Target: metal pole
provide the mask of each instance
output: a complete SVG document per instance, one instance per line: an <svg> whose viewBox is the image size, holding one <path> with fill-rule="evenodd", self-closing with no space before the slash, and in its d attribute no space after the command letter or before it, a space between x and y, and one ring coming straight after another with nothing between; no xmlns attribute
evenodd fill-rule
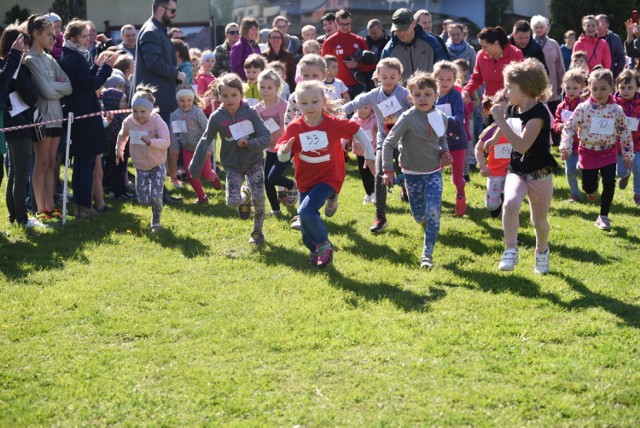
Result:
<svg viewBox="0 0 640 428"><path fill-rule="evenodd" d="M71 130L73 122L74 117L74 113L70 112L68 116L67 131L67 137L65 155L64 179L63 196L62 224L66 225L67 208L68 186L68 172L69 168L70 146L72 142L71 139Z"/></svg>

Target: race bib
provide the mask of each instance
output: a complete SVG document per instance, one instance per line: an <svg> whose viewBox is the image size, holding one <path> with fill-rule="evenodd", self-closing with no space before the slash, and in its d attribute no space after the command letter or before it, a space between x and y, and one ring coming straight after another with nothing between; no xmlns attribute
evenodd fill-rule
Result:
<svg viewBox="0 0 640 428"><path fill-rule="evenodd" d="M507 121L508 124L515 133L521 136L522 134L522 120L518 118L508 118Z"/></svg>
<svg viewBox="0 0 640 428"><path fill-rule="evenodd" d="M173 121L171 122L172 128L173 133L187 133L187 130L186 121L182 120L176 120L178 121Z"/></svg>
<svg viewBox="0 0 640 428"><path fill-rule="evenodd" d="M445 104L439 104L435 106L446 115L449 116L453 116L452 113L451 104L447 103L443 103Z"/></svg>
<svg viewBox="0 0 640 428"><path fill-rule="evenodd" d="M510 159L511 157L512 148L511 144L499 144L494 146L494 159Z"/></svg>
<svg viewBox="0 0 640 428"><path fill-rule="evenodd" d="M259 104L260 100L253 98L247 98L246 100L250 107L251 105L252 107L258 104Z"/></svg>
<svg viewBox="0 0 640 428"><path fill-rule="evenodd" d="M252 122L248 120L244 120L234 124L229 127L232 136L235 140L239 140L255 132Z"/></svg>
<svg viewBox="0 0 640 428"><path fill-rule="evenodd" d="M639 120L639 119L631 117L626 117L627 123L627 127L628 127L630 131L634 132L638 130Z"/></svg>
<svg viewBox="0 0 640 428"><path fill-rule="evenodd" d="M427 115L429 123L438 137L442 137L445 133L446 127L442 116L440 112L437 110L433 111Z"/></svg>
<svg viewBox="0 0 640 428"><path fill-rule="evenodd" d="M129 132L130 138L130 144L135 145L142 145L146 146L145 142L141 140L141 137L145 136L149 136L147 131L135 131L133 130Z"/></svg>
<svg viewBox="0 0 640 428"><path fill-rule="evenodd" d="M279 126L273 118L269 118L268 120L264 122L265 125L270 132L271 133L277 132L280 128Z"/></svg>
<svg viewBox="0 0 640 428"><path fill-rule="evenodd" d="M377 105L377 107L382 113L383 117L387 117L401 110L401 106L396 97L392 95L391 97L382 102Z"/></svg>
<svg viewBox="0 0 640 428"><path fill-rule="evenodd" d="M561 120L564 122L568 121L571 117L573 113L572 111L566 110L563 109L561 112Z"/></svg>
<svg viewBox="0 0 640 428"><path fill-rule="evenodd" d="M322 131L309 131L311 132L306 132L299 135L300 140L303 152L315 151L324 149L328 147L328 138L326 132Z"/></svg>
<svg viewBox="0 0 640 428"><path fill-rule="evenodd" d="M590 133L594 134L609 135L614 135L614 119L603 118L599 117L593 117L591 121Z"/></svg>

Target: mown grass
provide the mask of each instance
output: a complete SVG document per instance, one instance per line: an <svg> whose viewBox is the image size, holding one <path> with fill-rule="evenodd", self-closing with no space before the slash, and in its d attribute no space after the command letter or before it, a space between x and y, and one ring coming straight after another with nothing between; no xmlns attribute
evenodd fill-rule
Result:
<svg viewBox="0 0 640 428"><path fill-rule="evenodd" d="M497 272L497 263L503 249L501 224L484 209L484 180L476 174L468 188L469 213L463 219L453 216L453 189L447 174L441 233L434 256L436 267L429 272L418 268L423 236L395 189L389 200L389 230L378 237L369 233L374 207L361 205L363 190L351 164L337 215L327 221L331 238L337 249L334 265L324 271L309 267L299 233L290 229L288 219L267 218L265 225L266 244L254 249L247 242L252 227L224 205L224 192L210 192L211 206L184 205L165 208L162 233L149 233L150 210L134 204L113 203L113 211L87 221L74 221L65 226L28 232L4 225L7 234L0 238L0 426L89 425L407 426L424 425L525 426L637 426L640 422L640 314L638 209L632 203L632 190L617 191L611 216L614 229L607 234L592 226L598 212L597 204L568 204L565 180L558 176L551 216L552 274L543 277L532 274L534 237L525 205L522 214L520 264L514 273ZM187 201L193 197L192 191L182 190Z"/></svg>

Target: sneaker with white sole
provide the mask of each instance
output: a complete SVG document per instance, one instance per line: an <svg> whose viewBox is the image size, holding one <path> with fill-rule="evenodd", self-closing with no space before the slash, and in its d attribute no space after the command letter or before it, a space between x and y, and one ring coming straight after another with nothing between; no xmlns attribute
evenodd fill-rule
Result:
<svg viewBox="0 0 640 428"><path fill-rule="evenodd" d="M332 217L337 212L338 206L338 194L334 192L330 198L328 198L325 204L324 212L327 218L328 217Z"/></svg>
<svg viewBox="0 0 640 428"><path fill-rule="evenodd" d="M286 206L291 206L289 207L295 206L295 205L298 200L299 194L297 186L295 182L294 183L293 188L290 190L286 190L286 195L285 200L284 202Z"/></svg>
<svg viewBox="0 0 640 428"><path fill-rule="evenodd" d="M550 251L548 247L545 252L541 253L536 252L535 257L534 274L544 274L549 273L550 269L550 265L549 261Z"/></svg>
<svg viewBox="0 0 640 428"><path fill-rule="evenodd" d="M292 219L290 227L293 229L298 230L302 229L301 228L301 224L300 217L298 216L294 216Z"/></svg>
<svg viewBox="0 0 640 428"><path fill-rule="evenodd" d="M239 216L242 220L248 220L251 214L251 194L248 188L243 186L241 191L241 195L243 195L244 202L239 205L237 209Z"/></svg>
<svg viewBox="0 0 640 428"><path fill-rule="evenodd" d="M361 204L366 205L371 203L371 199L370 195L365 195L363 199L363 203Z"/></svg>
<svg viewBox="0 0 640 428"><path fill-rule="evenodd" d="M501 260L498 267L499 270L508 271L513 271L515 267L519 261L518 250L515 248L509 248L504 251Z"/></svg>
<svg viewBox="0 0 640 428"><path fill-rule="evenodd" d="M434 266L433 259L432 255L428 255L423 255L422 254L420 267L425 269L429 269L433 267Z"/></svg>
<svg viewBox="0 0 640 428"><path fill-rule="evenodd" d="M370 228L370 232L374 234L376 234L380 233L385 230L388 226L388 224L385 217L381 217L374 219L374 222Z"/></svg>
<svg viewBox="0 0 640 428"><path fill-rule="evenodd" d="M26 223L21 224L21 226L28 229L35 228L45 228L49 225L45 225L35 218L29 218Z"/></svg>
<svg viewBox="0 0 640 428"><path fill-rule="evenodd" d="M611 230L611 223L608 217L608 216L599 215L595 223L595 226L602 230L608 231Z"/></svg>

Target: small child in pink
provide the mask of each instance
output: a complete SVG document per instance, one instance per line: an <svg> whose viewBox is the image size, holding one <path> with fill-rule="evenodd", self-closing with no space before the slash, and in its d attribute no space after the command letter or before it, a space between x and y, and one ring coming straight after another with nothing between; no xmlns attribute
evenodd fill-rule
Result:
<svg viewBox="0 0 640 428"><path fill-rule="evenodd" d="M359 173L366 193L363 201L363 205L376 202L376 197L374 188L375 184L375 178L365 164L365 150L360 144L351 144L352 152L357 156ZM351 121L357 123L364 131L371 140L374 153L376 145L376 136L378 131L376 118L373 113L373 109L371 105L365 105L357 110L356 114L351 119Z"/></svg>

